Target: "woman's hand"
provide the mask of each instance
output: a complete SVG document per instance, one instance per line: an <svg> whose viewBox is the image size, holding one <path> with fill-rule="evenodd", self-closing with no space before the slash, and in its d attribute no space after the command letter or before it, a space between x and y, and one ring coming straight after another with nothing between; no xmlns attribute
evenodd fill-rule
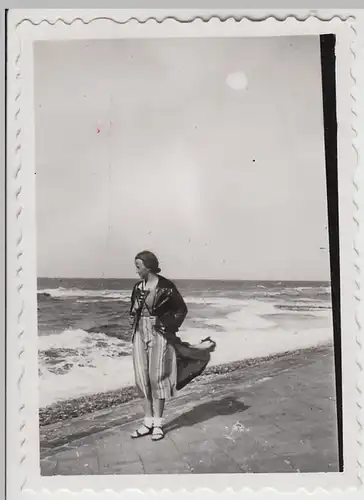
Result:
<svg viewBox="0 0 364 500"><path fill-rule="evenodd" d="M152 323L152 326L159 331L164 332L165 332L165 328L161 321L159 317L155 316L151 316L150 318Z"/></svg>

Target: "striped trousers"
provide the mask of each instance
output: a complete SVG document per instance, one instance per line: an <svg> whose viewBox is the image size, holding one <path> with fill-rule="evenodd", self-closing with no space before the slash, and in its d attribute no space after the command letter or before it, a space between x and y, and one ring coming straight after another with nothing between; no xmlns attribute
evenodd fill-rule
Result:
<svg viewBox="0 0 364 500"><path fill-rule="evenodd" d="M147 316L141 316L138 327L133 340L133 361L135 380L139 395L143 397L158 399L169 399L175 394L177 378L177 368L176 353L173 345L169 344L163 335L158 332L153 326L151 318Z"/></svg>

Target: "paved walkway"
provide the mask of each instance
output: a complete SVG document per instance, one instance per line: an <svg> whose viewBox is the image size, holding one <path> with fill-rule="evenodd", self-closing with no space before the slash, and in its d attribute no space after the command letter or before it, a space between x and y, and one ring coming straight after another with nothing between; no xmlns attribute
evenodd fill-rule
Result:
<svg viewBox="0 0 364 500"><path fill-rule="evenodd" d="M130 402L115 408L46 427L41 429L41 469L43 475L200 473L283 472L325 472L338 470L333 354L331 348L322 348L312 351L293 354L227 374L210 376L199 380L181 392L180 396L169 402L166 412L166 438L159 442L152 442L149 436L131 441L130 434L141 421L142 413L140 400Z"/></svg>

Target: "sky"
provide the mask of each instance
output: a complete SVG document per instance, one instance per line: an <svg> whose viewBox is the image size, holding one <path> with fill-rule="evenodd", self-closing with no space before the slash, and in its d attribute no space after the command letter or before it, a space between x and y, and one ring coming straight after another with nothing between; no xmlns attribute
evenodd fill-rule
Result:
<svg viewBox="0 0 364 500"><path fill-rule="evenodd" d="M311 280L329 280L329 267L319 38L314 36L297 37L208 39L101 40L36 42L34 50L35 64L35 98L38 277L135 277L134 256L139 250L150 249L158 255L164 275L178 279Z"/></svg>

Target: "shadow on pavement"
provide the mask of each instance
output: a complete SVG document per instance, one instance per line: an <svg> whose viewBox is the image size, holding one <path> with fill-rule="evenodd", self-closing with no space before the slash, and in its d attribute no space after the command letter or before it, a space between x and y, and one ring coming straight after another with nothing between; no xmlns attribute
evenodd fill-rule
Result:
<svg viewBox="0 0 364 500"><path fill-rule="evenodd" d="M187 427L204 422L219 415L230 415L242 412L251 408L240 401L230 397L226 397L218 400L205 402L193 408L187 412L166 423L165 429L169 432L182 427Z"/></svg>

